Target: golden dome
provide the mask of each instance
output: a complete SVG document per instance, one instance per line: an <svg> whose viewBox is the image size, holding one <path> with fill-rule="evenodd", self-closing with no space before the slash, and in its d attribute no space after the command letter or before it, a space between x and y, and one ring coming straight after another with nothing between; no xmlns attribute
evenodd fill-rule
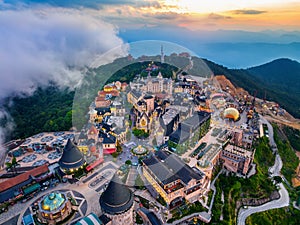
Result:
<svg viewBox="0 0 300 225"><path fill-rule="evenodd" d="M239 113L237 109L233 108L228 108L224 110L224 118L226 118L233 119L234 121L238 120L239 116Z"/></svg>

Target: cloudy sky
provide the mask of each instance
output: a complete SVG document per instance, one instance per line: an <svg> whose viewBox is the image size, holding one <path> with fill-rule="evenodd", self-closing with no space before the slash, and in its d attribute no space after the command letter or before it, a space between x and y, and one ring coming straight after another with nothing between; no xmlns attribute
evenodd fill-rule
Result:
<svg viewBox="0 0 300 225"><path fill-rule="evenodd" d="M211 60L229 67L248 67L260 64L281 57L285 57L300 60L299 52L300 28L300 0L262 0L258 1L248 0L172 0L55 0L48 1L39 0L0 0L0 8L3 14L12 14L12 11L25 11L32 14L50 14L60 12L66 14L75 21L79 19L76 14L81 15L82 23L77 24L77 28L87 29L83 26L83 22L90 23L89 18L113 27L115 37L124 42L130 42L153 39L174 42L189 48L200 56ZM22 25L18 24L13 30L22 29ZM37 32L38 27L32 27L32 32ZM67 19L61 18L62 24ZM28 24L26 18L22 22Z"/></svg>
<svg viewBox="0 0 300 225"><path fill-rule="evenodd" d="M108 61L116 57L127 54L127 43L146 40L158 40L172 42L183 46L200 56L232 68L243 68L261 64L277 58L283 57L300 60L300 1L291 0L166 0L30 0L0 0L0 101L4 98L13 94L29 94L39 85L47 84L51 79L64 86L74 86L79 82L83 74L84 69L90 65L101 64L101 60ZM0 143L3 138L4 131L0 126ZM0 109L0 119L8 116ZM143 52L143 45L139 45L138 52ZM160 46L153 47L159 54ZM152 46L144 46L149 50Z"/></svg>
<svg viewBox="0 0 300 225"><path fill-rule="evenodd" d="M123 28L137 28L140 26L152 26L163 25L183 27L194 30L203 29L213 30L216 29L243 29L255 31L270 29L299 30L299 22L300 16L299 12L300 6L300 2L295 0L262 0L258 1L248 0L188 0L156 0L87 0L83 1L77 0L54 0L50 1L34 0L27 0L23 1L13 0L3 0L2 8L11 6L16 7L29 7L38 6L42 7L47 5L56 7L75 8L83 10L87 13L100 15L106 20Z"/></svg>
<svg viewBox="0 0 300 225"><path fill-rule="evenodd" d="M130 0L53 0L49 1L41 0L0 0L0 55L2 59L0 63L0 74L18 74L22 71L28 72L36 80L43 80L43 78L34 74L44 74L59 81L61 77L52 74L63 74L68 78L74 67L83 67L89 64L92 59L110 49L128 42L132 42L144 40L160 40L173 42L190 49L198 55L229 67L248 67L264 63L280 57L285 57L300 60L299 52L300 48L300 1L292 0L262 0L258 1L248 0ZM33 82L24 76L24 82ZM38 59L41 61L37 64L31 63ZM22 66L12 68L15 63ZM9 82L14 82L14 75Z"/></svg>

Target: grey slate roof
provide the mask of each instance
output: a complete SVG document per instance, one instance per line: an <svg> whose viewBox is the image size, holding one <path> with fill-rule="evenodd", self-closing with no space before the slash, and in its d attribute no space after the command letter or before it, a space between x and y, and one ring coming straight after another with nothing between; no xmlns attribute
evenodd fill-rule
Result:
<svg viewBox="0 0 300 225"><path fill-rule="evenodd" d="M110 182L107 188L102 194L100 197L100 205L103 211L107 213L112 215L119 214L126 212L133 204L133 194L129 188L125 186L116 174L115 174L111 181Z"/></svg>
<svg viewBox="0 0 300 225"><path fill-rule="evenodd" d="M138 99L142 96L141 92L135 91L137 90L131 90L132 95L137 99Z"/></svg>
<svg viewBox="0 0 300 225"><path fill-rule="evenodd" d="M211 114L207 112L201 111L193 114L192 116L181 123L182 125L182 129L186 130L190 130L190 128L192 132L193 131L199 127L199 126L210 118Z"/></svg>
<svg viewBox="0 0 300 225"><path fill-rule="evenodd" d="M175 175L163 164L165 163L161 163L157 157L153 156L149 158L143 160L144 164L146 165L162 184L167 184L178 179L178 177L172 175Z"/></svg>
<svg viewBox="0 0 300 225"><path fill-rule="evenodd" d="M202 176L197 173L190 167L182 161L179 157L174 154L169 153L165 151L158 151L157 154L160 159L164 161L168 168L174 172L185 184L189 184L187 183L194 178L194 179L198 180L202 179Z"/></svg>
<svg viewBox="0 0 300 225"><path fill-rule="evenodd" d="M96 112L97 110L97 115L103 115L108 112L110 113L111 111L109 107L98 107L100 108L95 108Z"/></svg>
<svg viewBox="0 0 300 225"><path fill-rule="evenodd" d="M159 150L156 155L151 157L147 159L144 159L143 162L151 171L163 185L168 184L179 179L185 184L187 185L192 179L200 180L204 177L201 174L197 173L174 154L172 154L162 150Z"/></svg>
<svg viewBox="0 0 300 225"><path fill-rule="evenodd" d="M179 126L177 130L172 133L169 138L169 140L178 144L182 144L183 143L187 140L188 140L190 136L189 132L186 131L181 129L181 126Z"/></svg>
<svg viewBox="0 0 300 225"><path fill-rule="evenodd" d="M61 168L66 169L77 168L83 165L85 161L83 155L79 149L74 144L69 138L66 145L64 148L63 153L59 161L59 164Z"/></svg>

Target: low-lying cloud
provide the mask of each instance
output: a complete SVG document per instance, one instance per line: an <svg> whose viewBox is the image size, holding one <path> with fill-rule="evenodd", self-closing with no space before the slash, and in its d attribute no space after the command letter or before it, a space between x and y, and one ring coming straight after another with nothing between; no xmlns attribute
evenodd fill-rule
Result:
<svg viewBox="0 0 300 225"><path fill-rule="evenodd" d="M96 56L101 55L107 51L123 44L121 39L117 37L117 31L115 27L102 21L94 16L87 15L80 11L71 9L70 10L49 8L45 10L1 11L0 16L0 74L1 78L0 87L0 96L4 97L17 92L30 92L36 85L48 83L50 80L56 82L60 85L74 86L80 79L82 75L81 70L92 62Z"/></svg>
<svg viewBox="0 0 300 225"><path fill-rule="evenodd" d="M82 77L83 77L85 68L91 65L99 65L103 62L111 61L115 58L126 54L123 42L117 35L118 31L115 26L103 21L99 16L87 14L84 10L56 8L48 7L36 7L32 9L27 8L17 9L0 9L0 104L3 99L10 96L21 95L29 95L39 86L47 85L51 80L60 86L72 88L79 84ZM7 126L0 123L0 144L4 142L5 137L12 129L11 125ZM9 124L13 124L8 113L0 110L0 120L9 118L11 120Z"/></svg>
<svg viewBox="0 0 300 225"><path fill-rule="evenodd" d="M4 164L5 152L5 150L2 144L5 140L6 139L8 134L12 131L14 127L14 123L12 118L11 117L4 109L0 108L0 167Z"/></svg>

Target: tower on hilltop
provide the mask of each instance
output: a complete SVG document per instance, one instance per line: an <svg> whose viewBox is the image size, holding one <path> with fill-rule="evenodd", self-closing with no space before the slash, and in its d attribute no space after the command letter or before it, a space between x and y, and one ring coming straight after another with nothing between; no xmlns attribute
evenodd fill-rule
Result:
<svg viewBox="0 0 300 225"><path fill-rule="evenodd" d="M164 56L163 45L161 45L161 63L164 63Z"/></svg>

